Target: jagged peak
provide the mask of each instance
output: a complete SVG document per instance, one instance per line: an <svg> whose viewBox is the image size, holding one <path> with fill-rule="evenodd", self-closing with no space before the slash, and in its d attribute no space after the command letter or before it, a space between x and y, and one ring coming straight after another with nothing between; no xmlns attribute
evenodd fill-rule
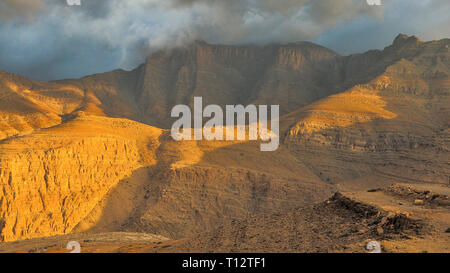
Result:
<svg viewBox="0 0 450 273"><path fill-rule="evenodd" d="M415 44L422 43L422 41L414 35L410 36L401 33L394 39L393 46L402 46L408 43L413 43Z"/></svg>

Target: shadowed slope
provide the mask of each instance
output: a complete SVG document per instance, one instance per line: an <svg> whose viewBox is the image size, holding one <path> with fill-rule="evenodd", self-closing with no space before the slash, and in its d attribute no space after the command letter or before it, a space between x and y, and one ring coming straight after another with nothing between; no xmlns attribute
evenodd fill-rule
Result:
<svg viewBox="0 0 450 273"><path fill-rule="evenodd" d="M275 153L261 153L257 142L199 142L191 141L175 142L167 135L162 135L159 140L161 144L156 153L158 165L140 170L119 184L79 227L78 231L102 232L107 230L122 231L131 231L160 234L169 238L183 238L214 229L220 223L224 223L233 219L241 219L264 212L275 212L322 200L332 193L333 187L321 181L302 164L282 148Z"/></svg>

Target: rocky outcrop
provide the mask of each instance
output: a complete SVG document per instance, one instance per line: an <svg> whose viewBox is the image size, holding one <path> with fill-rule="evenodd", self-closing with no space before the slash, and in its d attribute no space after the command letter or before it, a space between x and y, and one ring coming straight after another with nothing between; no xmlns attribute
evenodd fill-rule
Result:
<svg viewBox="0 0 450 273"><path fill-rule="evenodd" d="M95 129L100 130L93 134L87 134L84 128L66 125L65 131L59 128L50 132L46 132L8 141L0 144L0 241L7 241L70 233L79 222L86 217L99 201L123 178L131 175L133 171L150 162L143 159L142 145L147 145L138 138L124 137L117 133L109 133L99 125L110 125L112 130L125 130L117 126L117 121L109 119L100 119ZM141 133L146 133L148 129L140 125ZM124 123L130 127L135 125L129 121ZM148 145L149 151L153 149ZM132 134L137 132L127 131Z"/></svg>
<svg viewBox="0 0 450 273"><path fill-rule="evenodd" d="M0 158L1 179L0 216L2 222L1 231L1 240L6 241L35 237L69 233L74 226L87 215L96 203L122 178L130 175L132 171L138 167L139 154L135 143L125 140L110 138L84 138L61 141L57 140L53 143L55 147L48 150L35 151L24 151ZM38 145L34 142L28 145Z"/></svg>

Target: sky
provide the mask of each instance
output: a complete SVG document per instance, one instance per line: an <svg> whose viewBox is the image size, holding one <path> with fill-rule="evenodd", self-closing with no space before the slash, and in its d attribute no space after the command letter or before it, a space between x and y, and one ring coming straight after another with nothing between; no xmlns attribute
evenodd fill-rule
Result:
<svg viewBox="0 0 450 273"><path fill-rule="evenodd" d="M81 0L81 6L69 6L66 0L0 0L0 70L20 74L35 80L53 80L67 78L76 78L91 74L109 71L119 68L130 70L144 62L146 57L156 51L186 46L199 39L214 44L242 45L251 44L285 43L301 41L314 42L330 48L343 55L364 52L371 49L381 49L389 45L399 33L416 36L423 40L435 40L450 37L450 0L381 0L382 6L368 5L367 0Z"/></svg>

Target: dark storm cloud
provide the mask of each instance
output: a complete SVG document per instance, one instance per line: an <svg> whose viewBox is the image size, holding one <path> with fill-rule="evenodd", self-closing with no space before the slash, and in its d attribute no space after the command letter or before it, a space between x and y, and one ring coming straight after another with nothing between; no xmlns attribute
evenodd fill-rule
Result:
<svg viewBox="0 0 450 273"><path fill-rule="evenodd" d="M119 68L132 69L144 60L146 55L155 50L185 45L195 40L204 40L211 43L238 44L279 42L283 43L304 40L317 41L345 53L365 50L381 44L387 45L398 32L411 32L436 37L448 36L448 15L449 0L385 0L385 5L381 7L368 6L365 0L143 0L82 0L82 6L68 6L65 0L0 0L0 69L25 75L35 79L51 79L80 76ZM425 21L408 22L415 17Z"/></svg>

